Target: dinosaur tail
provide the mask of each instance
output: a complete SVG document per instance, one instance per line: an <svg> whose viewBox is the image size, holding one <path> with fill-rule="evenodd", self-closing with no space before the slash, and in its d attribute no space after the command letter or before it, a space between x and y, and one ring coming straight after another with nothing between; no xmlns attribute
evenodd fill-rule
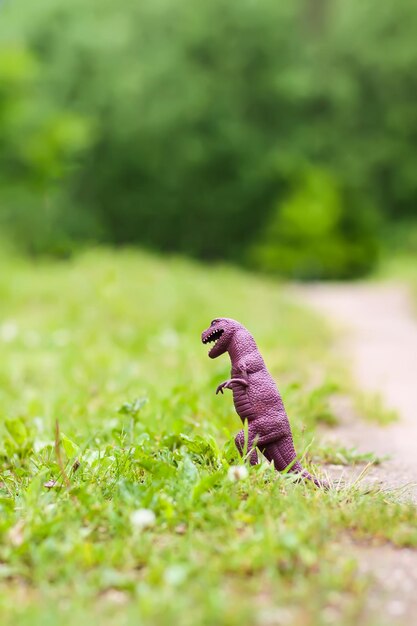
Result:
<svg viewBox="0 0 417 626"><path fill-rule="evenodd" d="M296 474L303 480L309 480L313 483L320 489L330 489L330 485L327 480L324 480L313 475L301 465L300 461L296 460L294 463L294 461L287 466L288 470L291 474Z"/></svg>
<svg viewBox="0 0 417 626"><path fill-rule="evenodd" d="M308 471L302 468L301 467L301 471L299 470L292 470L295 472L299 473L302 478L312 481L317 487L326 490L330 489L330 485L328 481L321 479L318 478L309 473Z"/></svg>
<svg viewBox="0 0 417 626"><path fill-rule="evenodd" d="M317 478L308 472L308 470L304 469L301 464L297 459L289 468L289 472L300 475L300 479L308 480L312 482L319 488L326 490L330 489L330 485L327 480Z"/></svg>
<svg viewBox="0 0 417 626"><path fill-rule="evenodd" d="M287 437L286 439L279 442L274 442L268 445L263 452L263 453L269 462L274 462L275 468L279 471L286 471L299 476L299 480L309 480L314 483L317 487L326 490L330 488L330 484L326 481L318 478L310 474L307 470L303 468L300 462L298 461L291 437Z"/></svg>

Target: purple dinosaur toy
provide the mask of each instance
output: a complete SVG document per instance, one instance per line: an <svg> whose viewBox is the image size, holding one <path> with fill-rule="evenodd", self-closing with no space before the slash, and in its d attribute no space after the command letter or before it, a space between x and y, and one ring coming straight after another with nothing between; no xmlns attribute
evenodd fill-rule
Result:
<svg viewBox="0 0 417 626"><path fill-rule="evenodd" d="M202 342L206 344L216 342L209 352L210 358L216 358L228 351L231 361L231 378L217 386L216 394L228 388L232 390L235 409L243 422L248 421L248 434L247 449L250 453L250 464L255 465L259 462L255 446L262 452L269 462L273 461L276 469L281 471L286 469L314 482L318 487L328 488L328 483L316 478L303 468L297 459L290 424L281 397L274 381L267 369L263 359L252 336L244 326L231 318L216 318L211 323L210 327L202 333ZM244 455L245 441L244 430L240 430L235 439L236 445L240 453Z"/></svg>

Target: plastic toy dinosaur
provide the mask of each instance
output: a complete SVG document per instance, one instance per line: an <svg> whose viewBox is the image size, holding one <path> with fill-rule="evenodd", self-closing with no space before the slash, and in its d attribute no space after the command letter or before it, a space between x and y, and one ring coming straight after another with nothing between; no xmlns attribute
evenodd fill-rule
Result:
<svg viewBox="0 0 417 626"><path fill-rule="evenodd" d="M245 454L245 447L249 453L250 463L255 466L258 462L257 448L278 471L287 470L313 482L317 487L328 488L328 483L313 476L305 470L297 459L291 430L287 414L277 387L266 366L253 337L245 327L235 320L228 318L216 318L211 323L210 327L202 333L202 342L206 344L216 342L207 355L214 359L228 351L231 361L231 378L220 384L216 390L216 395L226 389L232 389L235 408L243 423L248 422L247 446L245 446L245 434L243 429L236 435L235 442L241 455Z"/></svg>

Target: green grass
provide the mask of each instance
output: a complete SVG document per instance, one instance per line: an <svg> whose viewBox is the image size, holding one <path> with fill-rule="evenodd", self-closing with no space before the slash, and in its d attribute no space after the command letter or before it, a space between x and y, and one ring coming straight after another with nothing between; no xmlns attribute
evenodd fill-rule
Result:
<svg viewBox="0 0 417 626"><path fill-rule="evenodd" d="M338 373L328 351L332 339L320 320L292 303L280 286L225 267L208 269L177 259L161 260L141 253L94 251L65 264L31 263L10 257L1 258L0 293L0 409L1 413L0 540L0 613L2 626L98 623L102 625L259 625L316 626L357 624L361 618L368 582L359 575L355 559L346 549L346 539L417 546L416 510L378 492L366 494L360 485L324 493L271 470L267 463L248 470L248 477L232 482L229 467L239 462L232 437L240 426L229 395L215 396L215 386L229 374L227 356L211 362L198 336L215 315L236 317L251 329L281 390L291 418L297 449L319 463L339 452L321 448L315 433L316 424L335 422L328 400L338 385ZM141 529L136 512L144 508L155 514L154 524ZM56 419L60 427L59 455L54 444ZM355 460L344 451L347 464Z"/></svg>
<svg viewBox="0 0 417 626"><path fill-rule="evenodd" d="M380 269L379 277L386 278L393 280L400 281L409 286L414 303L414 311L417 316L417 251L412 252L407 252L400 254L399 253L385 260Z"/></svg>
<svg viewBox="0 0 417 626"><path fill-rule="evenodd" d="M361 417L370 422L375 423L381 426L386 426L393 423L398 420L398 414L395 409L387 408L379 393L364 392L360 390L356 390L353 394L354 398L354 405L356 410Z"/></svg>
<svg viewBox="0 0 417 626"><path fill-rule="evenodd" d="M352 447L347 448L346 446L324 443L317 447L313 459L314 461L329 464L333 464L345 466L351 466L371 463L374 465L379 465L384 459L371 452L359 452L356 448Z"/></svg>
<svg viewBox="0 0 417 626"><path fill-rule="evenodd" d="M400 222L392 227L385 235L385 244L383 253L381 257L379 267L376 273L376 278L399 281L409 286L414 299L414 307L416 315L417 313L417 224L416 219L405 222Z"/></svg>

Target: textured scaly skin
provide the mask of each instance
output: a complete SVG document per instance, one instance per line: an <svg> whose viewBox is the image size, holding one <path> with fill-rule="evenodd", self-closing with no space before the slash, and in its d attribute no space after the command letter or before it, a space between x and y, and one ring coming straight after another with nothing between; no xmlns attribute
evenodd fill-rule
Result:
<svg viewBox="0 0 417 626"><path fill-rule="evenodd" d="M259 462L256 448L262 452L269 462L273 462L277 471L288 470L314 482L317 486L327 488L327 483L314 477L302 467L296 456L291 429L281 396L273 379L267 369L263 359L252 336L246 328L238 322L229 318L216 318L208 329L202 332L202 343L208 343L218 338L208 355L213 359L228 351L231 362L231 378L217 386L216 394L226 389L232 389L235 408L243 423L248 422L248 441L245 447L245 437L243 428L237 435L235 441L240 454L244 454L245 448L250 452L250 462L253 466Z"/></svg>

